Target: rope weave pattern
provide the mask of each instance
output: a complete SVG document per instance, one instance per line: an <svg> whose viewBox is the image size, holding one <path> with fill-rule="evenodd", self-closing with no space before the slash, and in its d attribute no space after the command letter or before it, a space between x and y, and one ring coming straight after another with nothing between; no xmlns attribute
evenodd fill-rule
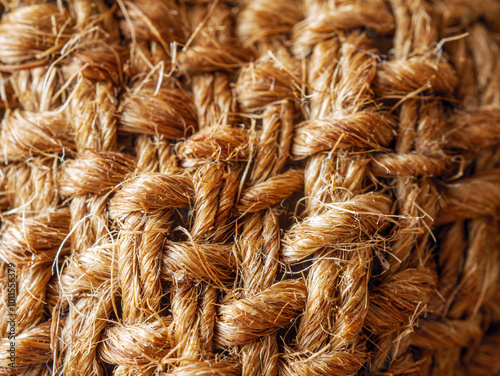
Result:
<svg viewBox="0 0 500 376"><path fill-rule="evenodd" d="M228 376L383 375L500 375L500 3L496 0L183 0L71 0L67 1L1 0L0 41L0 160L0 244L1 310L0 375ZM12 311L15 315L15 341L10 340ZM14 346L15 360L6 357Z"/></svg>

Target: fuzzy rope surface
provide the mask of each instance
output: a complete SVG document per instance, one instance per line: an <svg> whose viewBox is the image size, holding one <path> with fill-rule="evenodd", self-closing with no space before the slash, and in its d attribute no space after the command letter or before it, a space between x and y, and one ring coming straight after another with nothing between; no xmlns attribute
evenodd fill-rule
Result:
<svg viewBox="0 0 500 376"><path fill-rule="evenodd" d="M0 261L0 375L199 376L500 375L500 2L494 0L94 0L2 0L0 6Z"/></svg>

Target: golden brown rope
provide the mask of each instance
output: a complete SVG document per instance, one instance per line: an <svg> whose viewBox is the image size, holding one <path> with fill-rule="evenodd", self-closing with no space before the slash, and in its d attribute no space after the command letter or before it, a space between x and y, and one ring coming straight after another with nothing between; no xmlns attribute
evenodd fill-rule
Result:
<svg viewBox="0 0 500 376"><path fill-rule="evenodd" d="M0 183L1 375L78 375L287 376L320 375L495 375L500 373L500 4L495 0L68 0L3 0L0 5Z"/></svg>

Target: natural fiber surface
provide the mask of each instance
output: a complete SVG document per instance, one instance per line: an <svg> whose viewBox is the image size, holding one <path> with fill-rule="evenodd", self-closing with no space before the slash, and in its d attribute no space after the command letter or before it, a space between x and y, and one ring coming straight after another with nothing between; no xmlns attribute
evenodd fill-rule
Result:
<svg viewBox="0 0 500 376"><path fill-rule="evenodd" d="M115 0L70 0L66 1L4 0L0 28L1 165L0 194L1 217L0 246L2 288L0 373L26 375L256 375L499 375L500 367L500 2L496 0Z"/></svg>

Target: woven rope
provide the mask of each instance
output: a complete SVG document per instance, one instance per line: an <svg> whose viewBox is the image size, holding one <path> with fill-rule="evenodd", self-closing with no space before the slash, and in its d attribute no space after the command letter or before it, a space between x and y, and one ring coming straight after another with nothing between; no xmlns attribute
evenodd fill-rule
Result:
<svg viewBox="0 0 500 376"><path fill-rule="evenodd" d="M0 136L0 205L1 309L0 375L194 375L292 376L323 375L499 375L500 366L500 3L496 0L215 0L71 0L67 1L3 0L0 27L0 108L3 113Z"/></svg>

